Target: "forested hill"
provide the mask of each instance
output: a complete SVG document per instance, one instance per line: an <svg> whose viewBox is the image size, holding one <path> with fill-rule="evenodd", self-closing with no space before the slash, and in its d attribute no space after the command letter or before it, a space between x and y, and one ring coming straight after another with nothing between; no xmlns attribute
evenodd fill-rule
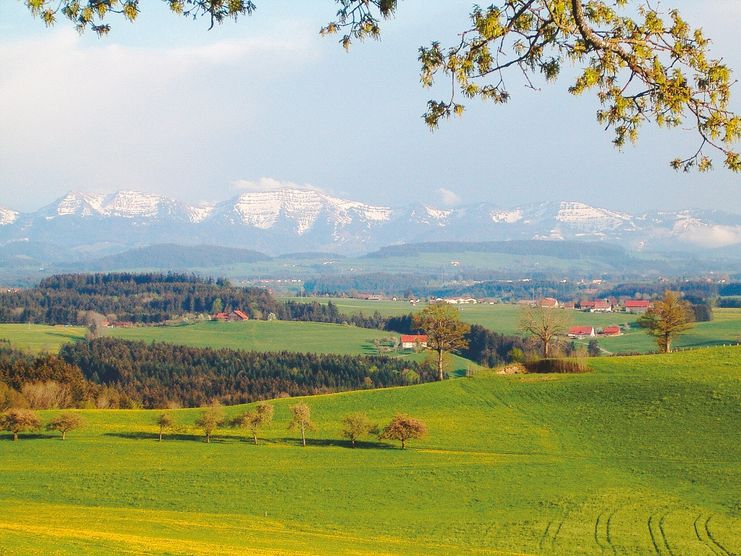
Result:
<svg viewBox="0 0 741 556"><path fill-rule="evenodd" d="M238 287L225 280L205 279L194 275L171 273L167 274L151 273L109 273L105 274L68 274L52 276L43 280L34 288L0 292L0 322L23 322L53 324L87 324L91 312L103 315L110 321L128 321L138 323L161 323L185 314L240 310L248 314L251 319L265 319L272 313L277 319L336 323L347 322L369 328L383 328L383 319L378 315L341 315L333 304L282 302L275 299L267 289Z"/></svg>

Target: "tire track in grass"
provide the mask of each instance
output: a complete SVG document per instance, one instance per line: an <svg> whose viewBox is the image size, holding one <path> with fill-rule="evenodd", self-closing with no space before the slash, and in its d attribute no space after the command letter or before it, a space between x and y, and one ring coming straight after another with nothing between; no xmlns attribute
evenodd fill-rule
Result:
<svg viewBox="0 0 741 556"><path fill-rule="evenodd" d="M605 551L607 547L600 541L599 536L599 531L600 523L602 518L606 511L602 511L597 517L594 526L594 540L601 550Z"/></svg>
<svg viewBox="0 0 741 556"><path fill-rule="evenodd" d="M661 552L654 533L653 518L653 514L650 514L647 521L648 528L651 540L656 554L661 555Z"/></svg>
<svg viewBox="0 0 741 556"><path fill-rule="evenodd" d="M721 553L727 556L735 556L735 554L730 551L723 546L718 540L714 538L709 525L711 520L713 516L711 514L705 522L704 528L709 540L719 549L720 549Z"/></svg>
<svg viewBox="0 0 741 556"><path fill-rule="evenodd" d="M698 523L702 518L702 513L698 514L693 523L693 527L695 532L696 537L703 545L707 547L710 552L716 556L725 554L718 551L716 547L712 543L705 532L702 526L698 527ZM705 538L703 538L703 533L705 534Z"/></svg>
<svg viewBox="0 0 741 556"><path fill-rule="evenodd" d="M555 551L556 544L557 542L557 538L565 521L566 520L561 520L558 525L555 532L554 533L551 540L551 552Z"/></svg>
<svg viewBox="0 0 741 556"><path fill-rule="evenodd" d="M545 552L545 542L548 537L548 534L551 527L553 523L552 519L551 521L549 521L541 537L539 544L539 548L541 553Z"/></svg>
<svg viewBox="0 0 741 556"><path fill-rule="evenodd" d="M613 543L611 532L611 528L612 520L615 515L620 508L616 508L618 509L613 510L608 517L606 524L606 540L609 547L611 548L614 555L617 555L618 552L616 547Z"/></svg>
<svg viewBox="0 0 741 556"><path fill-rule="evenodd" d="M659 522L659 530L662 542L670 556L673 556L673 552L669 544L667 536L665 530L664 526L666 518L670 512L666 512L660 517Z"/></svg>

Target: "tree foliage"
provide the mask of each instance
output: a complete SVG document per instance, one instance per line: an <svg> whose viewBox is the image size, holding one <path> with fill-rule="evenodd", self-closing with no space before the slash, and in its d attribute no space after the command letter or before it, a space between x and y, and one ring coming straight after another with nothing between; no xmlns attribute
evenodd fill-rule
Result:
<svg viewBox="0 0 741 556"><path fill-rule="evenodd" d="M0 430L4 430L11 433L14 441L18 441L18 437L21 432L37 430L41 427L41 423L38 417L34 411L28 409L16 408L11 408L0 416Z"/></svg>
<svg viewBox="0 0 741 556"><path fill-rule="evenodd" d="M520 330L525 333L531 335L538 340L542 348L542 356L547 359L550 356L552 347L559 336L564 336L568 329L569 316L563 309L557 309L545 308L537 306L528 306L523 309L520 319L519 326Z"/></svg>
<svg viewBox="0 0 741 556"><path fill-rule="evenodd" d="M644 315L639 319L639 324L646 329L648 333L656 338L660 353L671 353L671 345L674 338L693 326L694 315L691 305L682 299L679 292L666 290L662 299L654 302Z"/></svg>
<svg viewBox="0 0 741 556"><path fill-rule="evenodd" d="M526 85L535 90L537 78L555 82L564 64L573 62L580 71L568 89L575 96L593 90L602 106L597 112L597 122L614 132L613 144L620 149L627 141L635 142L644 122L671 128L688 125L697 131L700 145L694 153L670 161L675 169L706 171L713 166L708 150L719 152L724 157L723 164L732 171L741 171L741 155L731 147L741 138L741 118L729 109L733 80L731 71L722 60L710 56L710 41L699 28L693 28L675 8L665 13L651 3L634 0L500 0L485 8L475 4L470 14L470 27L460 33L456 43L444 48L438 40L419 50L422 86L432 87L441 77L450 92L442 100L429 99L423 120L433 129L444 119L465 112L459 96L504 103L510 100L509 73L519 71ZM111 30L106 17L116 13L133 22L139 14L140 0L24 0L27 7L49 27L61 15L71 21L80 32L89 29L103 36ZM340 44L347 49L353 41L381 37L380 20L394 16L399 0L335 0L340 5L335 18L321 29L321 34L341 34ZM209 20L211 25L253 13L256 7L251 0L164 0L174 13Z"/></svg>
<svg viewBox="0 0 741 556"><path fill-rule="evenodd" d="M353 448L356 446L356 441L370 434L376 427L370 420L366 414L361 412L357 412L345 416L342 420L342 436L350 441Z"/></svg>
<svg viewBox="0 0 741 556"><path fill-rule="evenodd" d="M46 424L46 429L50 431L57 431L62 433L62 440L66 440L66 434L81 427L83 423L83 420L78 414L66 412L58 415Z"/></svg>
<svg viewBox="0 0 741 556"><path fill-rule="evenodd" d="M214 403L202 412L195 422L195 426L201 429L204 433L206 438L206 442L210 443L213 432L222 425L224 424L224 409L220 404Z"/></svg>
<svg viewBox="0 0 741 556"><path fill-rule="evenodd" d="M396 414L382 432L379 438L384 439L399 440L401 443L401 448L405 449L407 441L411 439L419 439L423 437L427 434L427 425L422 421L405 414Z"/></svg>
<svg viewBox="0 0 741 556"><path fill-rule="evenodd" d="M253 411L246 412L235 420L235 425L248 429L251 433L255 446L258 442L258 432L264 427L271 423L274 415L274 406L266 402L259 402L256 406Z"/></svg>
<svg viewBox="0 0 741 556"><path fill-rule="evenodd" d="M446 302L437 302L429 305L419 312L413 315L413 328L423 331L427 336L427 348L436 352L437 360L438 379L442 381L444 377L443 360L443 353L461 350L469 346L465 335L470 331L470 326L460 321L460 315L457 308Z"/></svg>
<svg viewBox="0 0 741 556"><path fill-rule="evenodd" d="M161 413L156 418L155 422L159 429L158 441L161 442L165 431L173 429L175 425L175 421L171 414L167 413Z"/></svg>
<svg viewBox="0 0 741 556"><path fill-rule="evenodd" d="M292 417L288 427L289 430L293 430L298 428L301 432L302 445L306 447L306 438L305 434L307 430L314 430L317 428L311 419L311 412L309 406L304 403L299 403L290 407Z"/></svg>

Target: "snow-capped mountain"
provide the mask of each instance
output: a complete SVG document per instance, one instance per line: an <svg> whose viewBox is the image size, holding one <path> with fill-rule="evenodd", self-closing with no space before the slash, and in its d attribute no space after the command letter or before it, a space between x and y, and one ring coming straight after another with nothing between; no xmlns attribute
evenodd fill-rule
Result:
<svg viewBox="0 0 741 556"><path fill-rule="evenodd" d="M224 202L194 206L164 196L128 191L105 194L71 192L36 212L22 213L0 208L0 243L26 241L35 244L51 244L86 252L114 252L133 247L162 243L219 245L252 249L272 254L303 251L331 251L341 253L362 253L393 244L436 241L487 241L520 239L585 240L614 242L633 250L683 250L695 248L723 247L741 244L741 215L711 211L687 210L675 212L654 212L635 215L575 202L548 202L505 208L486 203L443 209L420 203L402 207L379 206L335 197L316 190L285 188L272 191L246 192Z"/></svg>

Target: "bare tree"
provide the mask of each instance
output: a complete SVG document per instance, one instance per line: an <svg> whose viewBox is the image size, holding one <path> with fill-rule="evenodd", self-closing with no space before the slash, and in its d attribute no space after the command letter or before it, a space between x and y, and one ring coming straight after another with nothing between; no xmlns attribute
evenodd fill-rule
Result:
<svg viewBox="0 0 741 556"><path fill-rule="evenodd" d="M314 424L311 420L311 414L310 409L305 403L300 403L290 407L292 414L292 418L287 429L292 430L297 428L301 429L302 445L306 447L306 441L305 434L306 430L315 430L316 428Z"/></svg>
<svg viewBox="0 0 741 556"><path fill-rule="evenodd" d="M548 358L551 353L551 347L559 336L565 335L568 330L569 316L564 310L532 306L524 308L520 318L519 329L523 332L531 335L539 341L542 347L542 354L544 358Z"/></svg>
<svg viewBox="0 0 741 556"><path fill-rule="evenodd" d="M73 413L63 413L53 418L46 426L46 429L50 431L58 431L62 433L62 440L66 440L66 433L79 428L82 426L83 422L82 418L78 415Z"/></svg>

